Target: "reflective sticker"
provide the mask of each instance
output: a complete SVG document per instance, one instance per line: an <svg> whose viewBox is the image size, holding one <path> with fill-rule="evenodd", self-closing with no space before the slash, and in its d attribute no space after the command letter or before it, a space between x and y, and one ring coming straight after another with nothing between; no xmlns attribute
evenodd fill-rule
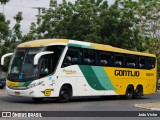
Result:
<svg viewBox="0 0 160 120"><path fill-rule="evenodd" d="M52 76L50 76L49 75L48 80L52 80Z"/></svg>
<svg viewBox="0 0 160 120"><path fill-rule="evenodd" d="M46 96L50 96L51 95L51 91L55 91L52 89L45 89L44 91L40 91Z"/></svg>

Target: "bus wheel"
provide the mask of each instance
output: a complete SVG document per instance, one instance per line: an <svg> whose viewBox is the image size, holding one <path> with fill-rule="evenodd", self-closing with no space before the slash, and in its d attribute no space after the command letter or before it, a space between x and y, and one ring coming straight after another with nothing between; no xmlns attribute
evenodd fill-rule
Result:
<svg viewBox="0 0 160 120"><path fill-rule="evenodd" d="M132 99L134 94L134 90L132 86L128 86L126 90L125 98L128 99Z"/></svg>
<svg viewBox="0 0 160 120"><path fill-rule="evenodd" d="M143 90L141 86L137 86L136 90L134 92L134 98L136 99L140 99L143 93Z"/></svg>
<svg viewBox="0 0 160 120"><path fill-rule="evenodd" d="M62 86L60 90L59 97L58 98L58 102L63 103L64 103L68 102L71 96L71 90L66 86Z"/></svg>
<svg viewBox="0 0 160 120"><path fill-rule="evenodd" d="M44 99L42 98L32 98L33 100L37 102L40 102Z"/></svg>

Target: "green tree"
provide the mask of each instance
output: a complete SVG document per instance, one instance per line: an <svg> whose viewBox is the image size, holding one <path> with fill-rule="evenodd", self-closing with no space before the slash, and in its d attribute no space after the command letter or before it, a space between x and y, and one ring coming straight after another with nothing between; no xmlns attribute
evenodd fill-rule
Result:
<svg viewBox="0 0 160 120"><path fill-rule="evenodd" d="M137 24L138 20L135 15L132 7L134 4L134 2L130 0L129 1L131 2L128 2L128 0L116 0L114 4L112 5L107 9L106 9L103 7L101 14L101 22L100 22L102 27L101 30L101 34L104 43L109 44L113 46L119 47L132 50L141 51L142 51L142 42L141 36L139 33L139 28L135 27L135 24Z"/></svg>
<svg viewBox="0 0 160 120"><path fill-rule="evenodd" d="M7 40L8 38L8 36L10 32L9 31L9 27L10 21L5 19L5 17L1 12L0 14L0 42L1 44L1 40Z"/></svg>
<svg viewBox="0 0 160 120"><path fill-rule="evenodd" d="M22 31L20 29L21 27L20 22L21 22L23 18L22 16L22 12L18 12L16 16L14 16L15 21L16 19L16 23L11 31L9 28L10 21L5 19L5 18L4 14L0 13L0 43L1 43L2 40L6 41L5 42L4 44L0 44L0 55L0 59L2 56L3 55L7 53L12 52L14 51L12 50L14 50L16 46L15 42L17 39L21 40L23 36L22 35ZM2 71L6 71L8 70L8 66L10 59L7 59L7 63L6 61L4 66L0 66L0 69L4 70ZM2 4L5 4L10 1L8 0L0 0L1 5Z"/></svg>
<svg viewBox="0 0 160 120"><path fill-rule="evenodd" d="M144 44L148 50L148 52L152 53L156 55L158 59L158 71L160 71L160 66L159 68L160 62L160 30L160 0L139 0L136 2L135 9L135 14L139 20L138 24L136 24L136 27L140 29L140 33L144 40Z"/></svg>
<svg viewBox="0 0 160 120"><path fill-rule="evenodd" d="M74 39L84 41L94 42L98 43L107 44L118 47L134 50L141 51L145 49L143 44L144 40L140 33L140 29L135 25L139 22L136 16L134 11L135 7L134 7L136 2L124 0L115 0L113 5L109 6L107 0L76 0L75 3L68 2L65 0L62 1L62 4L57 4L57 0L50 0L50 9L43 9L43 15L36 21L38 23L32 24L32 28L29 33L25 37L25 39L30 38L30 39L49 38L63 38ZM41 21L41 24L38 22Z"/></svg>
<svg viewBox="0 0 160 120"><path fill-rule="evenodd" d="M9 37L10 31L9 30L9 26L10 22L8 19L7 21L3 13L0 13L0 59L1 57L5 52L6 50L3 49L7 49L3 46L5 45L2 45L2 41L7 41ZM0 0L1 5L3 5L3 8L4 6L8 1L9 3L9 0L8 0ZM0 64L0 70L4 68L4 66L3 68ZM3 9L4 11L4 7Z"/></svg>
<svg viewBox="0 0 160 120"><path fill-rule="evenodd" d="M4 40L6 42L2 45L0 45L0 57L1 59L2 55L7 54L5 53L13 52L14 48L15 50L16 45L15 43L16 39L21 39L22 37L21 33L23 33L20 30L20 23L22 19L22 13L19 12L14 18L16 21L16 23L14 27L13 28L12 33L10 29L9 30L9 25L10 21L6 20L5 21L5 17L1 12L0 15L0 40ZM0 66L0 67L3 71L7 71L8 70L8 66L9 62L10 59L7 59L7 61L4 66Z"/></svg>
<svg viewBox="0 0 160 120"><path fill-rule="evenodd" d="M122 5L132 10L137 22L134 24L134 28L135 28L139 29L139 33L141 37L141 40L143 40L142 44L143 43L145 45L149 52L156 54L158 57L160 49L159 51L157 48L155 51L155 47L156 43L159 44L160 32L159 33L160 27L160 14L159 16L160 10L160 0L140 0L136 1L130 0L121 0Z"/></svg>
<svg viewBox="0 0 160 120"><path fill-rule="evenodd" d="M5 4L10 1L8 0L0 0L1 5L2 4Z"/></svg>
<svg viewBox="0 0 160 120"><path fill-rule="evenodd" d="M21 29L21 25L20 24L23 19L22 14L22 12L18 12L16 16L13 17L16 22L16 23L13 28L12 31L12 38L11 39L13 42L17 40L21 40L22 38L22 31L19 29Z"/></svg>

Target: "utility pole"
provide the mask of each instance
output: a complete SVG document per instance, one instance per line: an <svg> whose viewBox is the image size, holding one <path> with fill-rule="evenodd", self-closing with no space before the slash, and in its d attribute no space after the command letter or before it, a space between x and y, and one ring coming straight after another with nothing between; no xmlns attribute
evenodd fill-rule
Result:
<svg viewBox="0 0 160 120"><path fill-rule="evenodd" d="M38 11L38 15L34 15L37 17L37 20L38 28L41 24L41 13L42 9L46 9L43 7L32 7L32 9L37 9Z"/></svg>
<svg viewBox="0 0 160 120"><path fill-rule="evenodd" d="M37 9L38 11L38 15L35 16L38 18L42 17L41 16L41 10L46 8L42 7L32 7L33 9Z"/></svg>
<svg viewBox="0 0 160 120"><path fill-rule="evenodd" d="M38 26L40 26L41 22L41 13L42 9L46 9L43 7L32 7L33 9L37 9L38 11L38 15L34 15L37 17L38 22Z"/></svg>
<svg viewBox="0 0 160 120"><path fill-rule="evenodd" d="M4 13L4 3L3 5L3 15Z"/></svg>

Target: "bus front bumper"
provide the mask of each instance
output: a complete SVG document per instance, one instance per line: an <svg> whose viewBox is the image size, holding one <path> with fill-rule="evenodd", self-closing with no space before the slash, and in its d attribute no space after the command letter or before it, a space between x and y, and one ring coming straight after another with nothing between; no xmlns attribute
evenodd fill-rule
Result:
<svg viewBox="0 0 160 120"><path fill-rule="evenodd" d="M21 89L22 90L18 89L13 89L7 86L6 87L6 91L7 95L14 96L18 96L31 97L35 97L33 98L40 97L57 97L54 92L54 91L53 87L52 89L40 89L40 87L38 86L32 88L28 88L23 90Z"/></svg>
<svg viewBox="0 0 160 120"><path fill-rule="evenodd" d="M35 96L39 97L37 95L39 94L36 94L37 90L35 89L38 87L33 88L21 89L15 89L14 87L14 89L8 86L6 86L6 91L7 95L15 96L19 96L32 97L37 97ZM41 96L40 94L39 96Z"/></svg>

